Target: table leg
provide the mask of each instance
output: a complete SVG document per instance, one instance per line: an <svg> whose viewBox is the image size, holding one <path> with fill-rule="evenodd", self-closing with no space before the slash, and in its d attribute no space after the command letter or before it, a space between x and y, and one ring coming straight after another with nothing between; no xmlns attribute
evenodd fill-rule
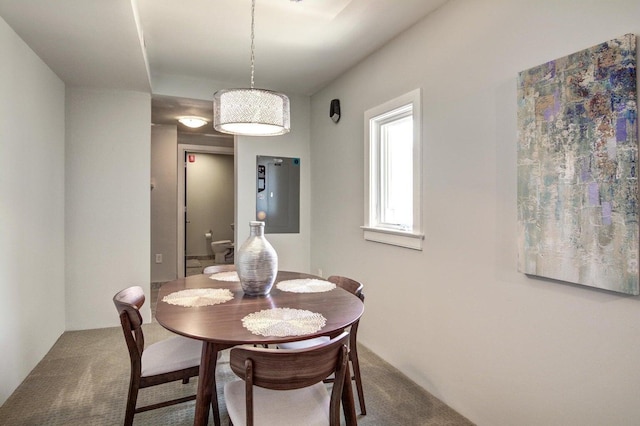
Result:
<svg viewBox="0 0 640 426"><path fill-rule="evenodd" d="M194 420L194 426L206 426L208 422L209 410L210 404L213 408L214 422L216 426L220 426L220 420L217 397L217 393L215 377L218 349L215 343L205 341L203 343L196 401L196 406Z"/></svg>
<svg viewBox="0 0 640 426"><path fill-rule="evenodd" d="M342 395L342 402L345 419L347 426L357 425L357 417L355 407L354 397L352 385L350 364L351 363L347 362L345 376L345 378Z"/></svg>

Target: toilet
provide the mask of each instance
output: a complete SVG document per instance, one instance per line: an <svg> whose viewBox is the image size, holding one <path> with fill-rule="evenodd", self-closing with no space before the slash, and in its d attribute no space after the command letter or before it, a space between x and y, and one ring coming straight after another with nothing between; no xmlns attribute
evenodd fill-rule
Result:
<svg viewBox="0 0 640 426"><path fill-rule="evenodd" d="M211 241L211 246L214 256L215 263L233 263L234 243L230 240Z"/></svg>
<svg viewBox="0 0 640 426"><path fill-rule="evenodd" d="M214 259L215 263L220 264L229 264L234 263L234 243L230 240L222 240L218 241L211 241L211 247L214 254ZM234 230L234 222L230 225L232 230Z"/></svg>

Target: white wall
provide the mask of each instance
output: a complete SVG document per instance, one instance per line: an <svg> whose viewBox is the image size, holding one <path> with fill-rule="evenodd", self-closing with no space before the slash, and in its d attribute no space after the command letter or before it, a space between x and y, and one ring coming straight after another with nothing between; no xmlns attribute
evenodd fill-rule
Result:
<svg viewBox="0 0 640 426"><path fill-rule="evenodd" d="M159 282L177 279L177 217L177 125L154 125L151 129L151 180L155 186L150 195L151 203L151 232L150 236L151 246L150 258L151 270L151 282ZM163 263L155 263L155 254L163 254Z"/></svg>
<svg viewBox="0 0 640 426"><path fill-rule="evenodd" d="M0 65L0 345L2 352L0 367L0 406L47 352L64 330L65 323L64 276L64 142L65 135L64 114L65 87L63 83L0 18L0 51L3 55Z"/></svg>
<svg viewBox="0 0 640 426"><path fill-rule="evenodd" d="M347 275L365 282L366 310L360 329L360 341L478 425L640 425L640 367L640 299L578 286L528 278L516 271L516 80L517 72L628 33L640 34L640 1L561 1L453 0L312 97L311 117L312 201L312 270ZM363 220L363 111L418 87L423 88L423 218L426 236L422 252L364 241L359 227ZM343 118L336 125L326 116L332 98L341 98Z"/></svg>
<svg viewBox="0 0 640 426"><path fill-rule="evenodd" d="M150 245L150 95L146 93L76 88L68 88L66 103L66 218L66 326L67 330L97 328L118 325L118 317L112 302L113 295L121 289L133 285L141 285L149 296L150 278L149 257ZM150 320L149 302L142 309L145 320Z"/></svg>
<svg viewBox="0 0 640 426"><path fill-rule="evenodd" d="M266 238L274 247L278 255L278 266L280 270L290 270L304 272L309 272L310 260L310 206L311 194L310 187L311 165L309 140L310 106L309 97L288 94L291 102L291 131L285 135L272 137L239 137L236 146L236 179L237 191L236 250L249 237L249 222L256 219L256 155L300 158L300 234L265 234Z"/></svg>

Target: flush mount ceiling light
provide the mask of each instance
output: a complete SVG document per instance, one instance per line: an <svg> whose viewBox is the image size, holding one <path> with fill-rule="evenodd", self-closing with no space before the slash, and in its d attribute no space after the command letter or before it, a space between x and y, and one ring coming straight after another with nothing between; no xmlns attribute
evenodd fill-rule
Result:
<svg viewBox="0 0 640 426"><path fill-rule="evenodd" d="M208 123L207 122L204 118L195 116L184 116L186 117L182 117L178 118L178 121L182 124L188 127L193 128L198 128L203 126Z"/></svg>
<svg viewBox="0 0 640 426"><path fill-rule="evenodd" d="M251 17L251 81L250 88L218 90L214 95L214 128L220 132L239 135L258 136L272 136L288 133L290 129L290 119L289 98L284 94L268 90L254 88L254 64L255 60L254 33L255 0L252 0Z"/></svg>

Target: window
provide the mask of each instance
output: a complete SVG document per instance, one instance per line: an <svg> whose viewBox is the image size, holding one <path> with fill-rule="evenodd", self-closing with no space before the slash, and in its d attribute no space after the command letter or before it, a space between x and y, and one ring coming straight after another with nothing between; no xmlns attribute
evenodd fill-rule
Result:
<svg viewBox="0 0 640 426"><path fill-rule="evenodd" d="M420 88L365 112L365 159L367 167L365 178L365 211L364 238L368 240L421 250L423 237L421 227L421 185Z"/></svg>

